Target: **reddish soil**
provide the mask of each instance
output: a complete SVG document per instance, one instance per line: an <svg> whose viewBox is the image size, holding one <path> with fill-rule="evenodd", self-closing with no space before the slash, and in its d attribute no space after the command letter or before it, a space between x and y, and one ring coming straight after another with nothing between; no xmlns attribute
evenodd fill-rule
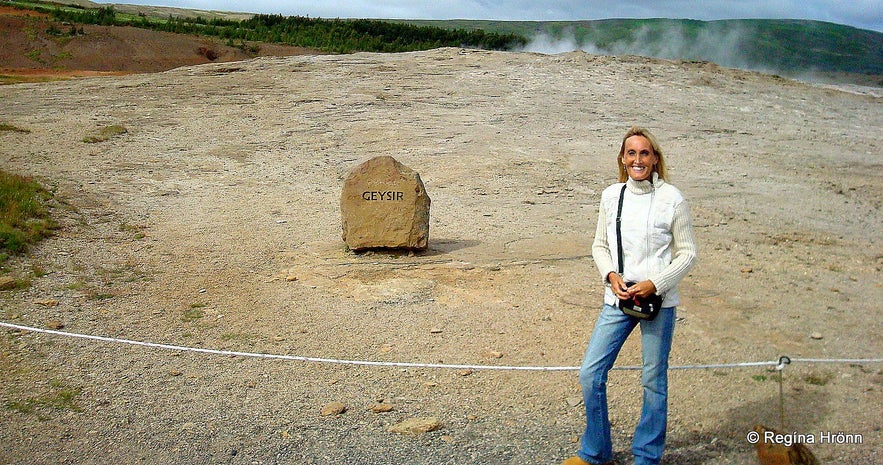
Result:
<svg viewBox="0 0 883 465"><path fill-rule="evenodd" d="M0 32L4 38L4 46L0 51L0 82L15 82L113 74L146 73L165 71L176 67L214 62L238 61L258 56L282 56L316 54L317 50L276 44L254 43L258 48L256 54L226 45L218 39L155 31L132 27L85 25L71 25L51 20L47 15L32 11L0 6ZM54 35L48 32L53 24L62 34ZM78 33L82 28L82 34L70 35L73 26Z"/></svg>

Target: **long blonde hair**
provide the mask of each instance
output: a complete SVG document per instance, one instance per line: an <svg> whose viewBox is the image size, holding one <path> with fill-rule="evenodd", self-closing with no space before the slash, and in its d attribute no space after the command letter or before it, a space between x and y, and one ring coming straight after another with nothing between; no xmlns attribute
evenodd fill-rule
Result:
<svg viewBox="0 0 883 465"><path fill-rule="evenodd" d="M626 140L631 137L636 136L642 136L648 140L654 153L659 158L654 168L654 172L658 174L659 179L667 180L667 171L662 150L655 138L647 129L635 126L629 129L623 138L617 161L619 176L619 182L626 182L628 179L628 174L623 162Z"/></svg>

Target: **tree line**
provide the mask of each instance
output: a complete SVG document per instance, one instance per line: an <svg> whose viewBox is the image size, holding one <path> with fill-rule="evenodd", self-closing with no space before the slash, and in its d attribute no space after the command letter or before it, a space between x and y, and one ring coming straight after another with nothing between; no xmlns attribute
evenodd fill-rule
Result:
<svg viewBox="0 0 883 465"><path fill-rule="evenodd" d="M314 48L331 53L349 53L361 51L376 52L401 52L423 50L441 47L455 47L478 48L489 50L506 50L527 45L527 38L514 34L504 34L480 30L448 29L432 26L421 26L377 20L361 19L328 19L278 15L258 14L249 19L240 21L223 19L172 17L162 20L141 15L134 17L117 14L112 6L95 9L43 9L60 21L85 24L127 26L133 26L168 32L213 36L225 40L229 43L262 42Z"/></svg>

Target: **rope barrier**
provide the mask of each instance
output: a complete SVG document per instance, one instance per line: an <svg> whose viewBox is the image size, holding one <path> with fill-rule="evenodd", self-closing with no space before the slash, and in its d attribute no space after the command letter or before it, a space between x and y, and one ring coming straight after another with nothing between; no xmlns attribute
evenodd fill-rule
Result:
<svg viewBox="0 0 883 465"><path fill-rule="evenodd" d="M14 324L0 321L0 326L16 330L97 341L178 351L210 354L214 355L233 356L317 363L408 368L426 368L513 371L578 371L580 366L512 366L395 362L356 360L245 352L200 348L131 340L86 334L73 333ZM789 363L883 363L883 358L863 359L802 359L783 356L778 361L770 361L712 364L669 366L670 370L736 368L768 366L773 366L780 371ZM641 370L642 366L614 366L612 370Z"/></svg>

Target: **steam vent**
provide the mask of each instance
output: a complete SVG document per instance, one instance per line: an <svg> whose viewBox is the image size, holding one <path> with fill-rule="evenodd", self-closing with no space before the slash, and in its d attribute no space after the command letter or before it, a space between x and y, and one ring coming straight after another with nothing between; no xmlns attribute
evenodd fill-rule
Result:
<svg viewBox="0 0 883 465"><path fill-rule="evenodd" d="M341 197L341 207L343 238L349 248L356 251L378 248L424 250L428 247L430 207L431 200L427 194L419 174L389 156L380 156L371 159L354 168L346 177Z"/></svg>

